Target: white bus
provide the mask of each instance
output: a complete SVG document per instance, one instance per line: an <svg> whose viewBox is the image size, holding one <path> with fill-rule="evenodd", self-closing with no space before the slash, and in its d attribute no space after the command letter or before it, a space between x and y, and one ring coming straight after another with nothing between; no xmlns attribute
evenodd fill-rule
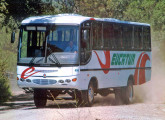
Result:
<svg viewBox="0 0 165 120"><path fill-rule="evenodd" d="M76 99L79 104L90 106L92 105L96 94L106 96L111 93L114 93L117 103L128 104L132 102L133 98L133 85L140 85L150 80L151 76L151 47L150 26L149 24L133 22L122 21L110 18L97 18L87 17L75 14L58 14L60 15L30 17L22 21L20 28L20 31L18 49L17 78L18 86L26 90L32 91L34 94L34 102L37 107L44 107L48 99L55 100L59 94L68 93L72 99ZM14 36L12 38L12 42L14 42Z"/></svg>

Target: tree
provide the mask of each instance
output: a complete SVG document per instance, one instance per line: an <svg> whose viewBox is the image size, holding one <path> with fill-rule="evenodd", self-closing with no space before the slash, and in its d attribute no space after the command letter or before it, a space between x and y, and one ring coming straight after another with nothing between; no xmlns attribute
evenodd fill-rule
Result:
<svg viewBox="0 0 165 120"><path fill-rule="evenodd" d="M163 0L159 0L159 3L158 1L153 10L151 25L152 24L154 26L155 30L161 30L165 31L165 1Z"/></svg>
<svg viewBox="0 0 165 120"><path fill-rule="evenodd" d="M111 17L114 18L122 20L125 20L123 19L124 17L124 10L125 12L127 8L130 3L132 3L133 0L116 0L118 1L114 0L112 0L108 3L109 7L108 5L109 11L111 13Z"/></svg>
<svg viewBox="0 0 165 120"><path fill-rule="evenodd" d="M136 0L134 1L133 1L129 4L127 8L124 12L124 20L134 21L141 22L145 22L149 23L153 26L155 30L165 30L165 9L164 4L165 6L165 1L163 0L149 0L151 1L145 0Z"/></svg>
<svg viewBox="0 0 165 120"><path fill-rule="evenodd" d="M4 25L6 25L11 28L13 29L18 27L18 26L22 20L26 18L31 16L42 15L42 14L47 12L48 11L54 11L54 8L49 4L45 4L41 1L43 0L35 0L37 1L31 0L6 0L6 8L7 12L5 11L1 11L5 16L5 20Z"/></svg>
<svg viewBox="0 0 165 120"><path fill-rule="evenodd" d="M2 24L3 24L5 17L6 16L2 13L6 13L7 11L7 7L6 9L7 2L6 4L5 0L1 0L0 3L0 24ZM1 27L3 26L0 25L0 26Z"/></svg>

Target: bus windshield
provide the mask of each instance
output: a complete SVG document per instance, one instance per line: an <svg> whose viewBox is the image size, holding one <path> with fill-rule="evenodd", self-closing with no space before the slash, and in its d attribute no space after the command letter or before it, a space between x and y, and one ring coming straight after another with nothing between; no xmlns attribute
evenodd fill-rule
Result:
<svg viewBox="0 0 165 120"><path fill-rule="evenodd" d="M49 25L51 26L21 26L20 32L19 47L18 63L29 64L33 63L34 64L54 64L58 63L59 64L78 64L78 42L78 33L79 35L78 29L79 31L78 26L55 26Z"/></svg>

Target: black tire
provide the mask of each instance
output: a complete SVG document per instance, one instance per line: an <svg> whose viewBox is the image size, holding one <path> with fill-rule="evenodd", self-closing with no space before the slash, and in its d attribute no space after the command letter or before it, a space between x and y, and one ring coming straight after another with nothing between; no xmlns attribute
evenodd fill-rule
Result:
<svg viewBox="0 0 165 120"><path fill-rule="evenodd" d="M87 96L87 106L92 106L94 101L94 92L95 94L94 90L95 92L94 86L92 82L91 81L88 87Z"/></svg>
<svg viewBox="0 0 165 120"><path fill-rule="evenodd" d="M47 91L46 90L38 89L34 89L34 102L36 107L38 108L42 108L46 106L47 98Z"/></svg>
<svg viewBox="0 0 165 120"><path fill-rule="evenodd" d="M75 96L73 97L76 101L76 107L82 106L82 95L81 91L76 91Z"/></svg>
<svg viewBox="0 0 165 120"><path fill-rule="evenodd" d="M123 103L122 92L123 88L116 88L115 91L115 104L118 105L122 105Z"/></svg>
<svg viewBox="0 0 165 120"><path fill-rule="evenodd" d="M81 106L88 106L89 107L93 105L94 99L94 86L92 82L90 82L88 88L88 90L84 90L80 92L81 96L78 97L78 105Z"/></svg>
<svg viewBox="0 0 165 120"><path fill-rule="evenodd" d="M133 95L134 97L133 88L133 81L131 80L129 80L126 87L122 87L122 88L115 89L115 100L117 105L128 104L132 103L133 101Z"/></svg>
<svg viewBox="0 0 165 120"><path fill-rule="evenodd" d="M124 104L129 104L133 102L134 93L133 88L133 81L131 80L129 80L127 84L127 87L124 88L122 95Z"/></svg>

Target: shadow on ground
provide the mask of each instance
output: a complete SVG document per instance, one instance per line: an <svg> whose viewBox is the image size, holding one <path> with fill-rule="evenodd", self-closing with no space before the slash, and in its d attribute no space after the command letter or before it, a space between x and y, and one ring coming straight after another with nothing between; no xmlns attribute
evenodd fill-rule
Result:
<svg viewBox="0 0 165 120"><path fill-rule="evenodd" d="M33 98L33 94L27 93L29 94L23 94L17 95L12 97L10 101L5 103L1 105L0 106L0 111L15 109L20 109L24 110L37 109L34 104ZM70 108L74 108L81 107L77 105L75 99L74 101L72 100L58 100L52 101L48 100L47 103L46 107L44 109L50 108L51 109L57 109L61 108L60 109ZM105 97L103 97L99 95L96 96L94 102L93 107L108 106L116 106L115 99L115 98L114 94L111 94ZM138 101L134 102L137 103L137 102Z"/></svg>
<svg viewBox="0 0 165 120"><path fill-rule="evenodd" d="M33 95L31 94L19 94L21 95L12 96L10 100L10 101L4 103L0 105L0 110L7 110L14 109L18 109L26 107L32 107L33 106L34 108Z"/></svg>
<svg viewBox="0 0 165 120"><path fill-rule="evenodd" d="M37 109L34 104L33 98L33 94L19 94L21 95L16 95L11 98L9 102L4 103L0 105L0 111L16 109L21 109L26 110L33 109ZM62 108L66 109L64 108L74 108L81 107L76 104L76 101L68 100L70 101L64 100L61 101L59 100L52 101L48 100L47 102L47 106L43 109L52 108L50 109L58 108L62 109ZM102 97L98 95L95 98L94 105L93 105L94 107L101 106L113 106L115 105L115 101L113 95L111 95L106 97Z"/></svg>

